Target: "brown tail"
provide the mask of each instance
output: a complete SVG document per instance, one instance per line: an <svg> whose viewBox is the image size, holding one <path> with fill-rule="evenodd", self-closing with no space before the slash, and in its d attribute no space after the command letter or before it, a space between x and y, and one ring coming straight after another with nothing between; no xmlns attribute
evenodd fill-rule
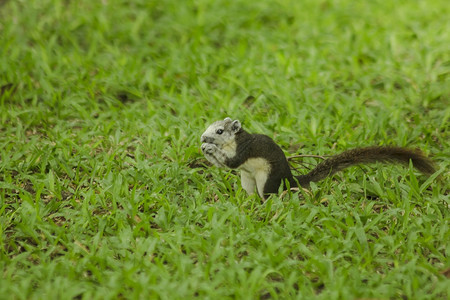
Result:
<svg viewBox="0 0 450 300"><path fill-rule="evenodd" d="M434 163L419 150L416 150L398 147L386 147L372 146L374 147L359 148L348 150L327 159L318 164L315 168L305 175L295 176L301 186L308 187L310 182L317 182L342 170L348 167L359 164L365 164L377 162L394 163L401 163L407 166L411 160L414 167L425 174L431 174L435 172Z"/></svg>

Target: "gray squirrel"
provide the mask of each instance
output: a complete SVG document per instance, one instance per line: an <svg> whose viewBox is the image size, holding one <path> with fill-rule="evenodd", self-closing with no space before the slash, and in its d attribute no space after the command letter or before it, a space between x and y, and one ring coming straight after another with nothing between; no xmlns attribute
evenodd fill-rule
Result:
<svg viewBox="0 0 450 300"><path fill-rule="evenodd" d="M433 162L420 151L399 147L387 147L375 146L351 149L330 157L320 163L308 173L304 175L294 176L283 151L270 137L260 134L250 134L242 128L240 121L227 118L212 123L201 136L201 149L207 160L216 166L241 170L241 183L244 190L249 194L253 194L256 188L258 195L265 200L270 195L278 192L281 184L288 182L291 188L299 186L308 188L311 182L317 182L342 170L353 165L380 162L409 164L410 159L414 167L423 173L428 175L435 172Z"/></svg>

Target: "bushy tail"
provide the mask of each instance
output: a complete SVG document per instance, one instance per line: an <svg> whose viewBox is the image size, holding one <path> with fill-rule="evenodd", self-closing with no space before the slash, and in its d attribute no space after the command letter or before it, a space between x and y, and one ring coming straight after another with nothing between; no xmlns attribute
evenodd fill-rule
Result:
<svg viewBox="0 0 450 300"><path fill-rule="evenodd" d="M365 164L377 162L394 163L401 163L407 166L411 160L413 165L413 166L424 174L431 174L435 172L435 169L432 161L427 157L420 150L416 150L398 147L383 147L375 146L373 147L359 148L348 150L327 159L318 164L315 168L305 175L295 176L301 186L308 187L310 182L317 182L342 170L348 167L359 164Z"/></svg>

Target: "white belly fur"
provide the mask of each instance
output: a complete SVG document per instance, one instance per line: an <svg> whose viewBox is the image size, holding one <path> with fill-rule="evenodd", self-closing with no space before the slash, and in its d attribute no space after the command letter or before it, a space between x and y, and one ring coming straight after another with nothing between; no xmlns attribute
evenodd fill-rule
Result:
<svg viewBox="0 0 450 300"><path fill-rule="evenodd" d="M270 172L270 165L268 161L262 158L250 158L243 164L238 168L242 170L241 173L241 183L243 188L250 194L254 193L255 184L260 197L264 198L264 186L266 182Z"/></svg>

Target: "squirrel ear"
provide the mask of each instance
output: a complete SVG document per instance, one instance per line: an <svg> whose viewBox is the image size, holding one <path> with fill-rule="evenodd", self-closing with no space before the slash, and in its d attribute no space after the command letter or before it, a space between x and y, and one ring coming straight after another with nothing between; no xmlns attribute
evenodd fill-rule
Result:
<svg viewBox="0 0 450 300"><path fill-rule="evenodd" d="M239 120L234 120L232 123L231 130L234 132L238 132L241 128L241 124Z"/></svg>

